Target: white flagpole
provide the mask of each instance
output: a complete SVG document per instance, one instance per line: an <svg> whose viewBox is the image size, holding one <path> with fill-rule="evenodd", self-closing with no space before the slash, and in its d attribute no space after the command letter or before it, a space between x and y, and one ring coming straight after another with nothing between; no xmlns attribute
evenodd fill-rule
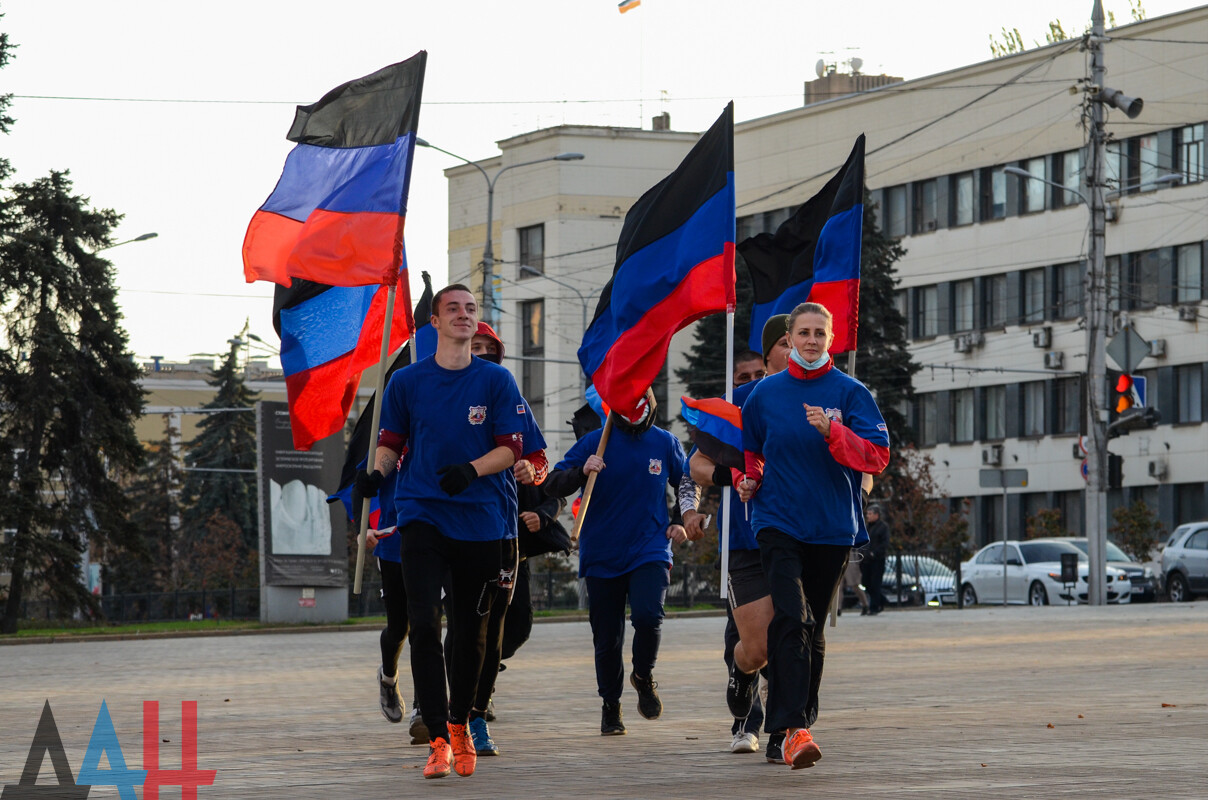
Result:
<svg viewBox="0 0 1208 800"><path fill-rule="evenodd" d="M720 599L728 599L728 578L730 539L730 516L729 511L732 500L732 488L727 486L723 488L721 508L721 535L722 539L721 554ZM733 403L733 383L732 379L734 368L734 323L735 309L733 305L728 305L726 313L726 349L725 398L728 403Z"/></svg>
<svg viewBox="0 0 1208 800"><path fill-rule="evenodd" d="M843 583L841 579L839 588L833 596L830 611L830 627L837 627L837 618L841 608L843 592ZM848 352L847 367L847 374L851 377L855 378L856 350L854 349Z"/></svg>
<svg viewBox="0 0 1208 800"><path fill-rule="evenodd" d="M397 284L397 279L388 288L387 303L383 327L380 357L375 376L375 401L372 417L372 425L366 463L366 473L372 473L375 468L375 457L382 405L385 373L387 369L392 322L395 304ZM357 595L361 594L366 545L366 536L370 513L370 498L364 498L362 504L353 593ZM414 359L414 334L412 334L412 356Z"/></svg>

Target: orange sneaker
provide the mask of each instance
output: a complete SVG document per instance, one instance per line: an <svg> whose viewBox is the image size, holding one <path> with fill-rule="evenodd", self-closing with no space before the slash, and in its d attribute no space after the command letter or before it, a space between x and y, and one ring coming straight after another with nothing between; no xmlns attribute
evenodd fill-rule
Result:
<svg viewBox="0 0 1208 800"><path fill-rule="evenodd" d="M783 746L784 762L794 770L811 767L821 758L820 748L813 740L809 730L805 728L787 730Z"/></svg>
<svg viewBox="0 0 1208 800"><path fill-rule="evenodd" d="M467 726L449 723L448 729L453 758L453 768L459 776L466 777L471 776L474 772L476 767L477 753Z"/></svg>
<svg viewBox="0 0 1208 800"><path fill-rule="evenodd" d="M454 759L450 745L442 738L437 737L430 745L429 757L423 773L424 779L443 778L450 774Z"/></svg>

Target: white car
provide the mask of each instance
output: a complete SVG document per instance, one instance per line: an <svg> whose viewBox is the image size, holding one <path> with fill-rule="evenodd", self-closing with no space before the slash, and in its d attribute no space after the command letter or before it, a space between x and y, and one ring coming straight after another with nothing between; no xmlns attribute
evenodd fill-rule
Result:
<svg viewBox="0 0 1208 800"><path fill-rule="evenodd" d="M1076 547L1066 542L1048 540L1042 541L1007 541L1005 562L1007 603L1042 605L1064 602L1086 603L1088 595L1088 563L1085 555ZM985 546L961 566L961 592L964 605L1002 603L1004 580L1004 544L1000 542ZM1123 570L1107 566L1106 583L1108 603L1129 603L1131 599L1131 581ZM1062 584L1061 555L1073 553L1077 560L1077 583Z"/></svg>

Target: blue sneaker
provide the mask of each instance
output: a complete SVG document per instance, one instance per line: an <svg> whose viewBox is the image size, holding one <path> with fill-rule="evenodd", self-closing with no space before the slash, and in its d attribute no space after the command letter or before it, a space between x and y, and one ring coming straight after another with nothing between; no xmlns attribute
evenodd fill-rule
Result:
<svg viewBox="0 0 1208 800"><path fill-rule="evenodd" d="M500 751L490 735L487 723L483 717L470 719L468 726L476 753L479 757L499 755Z"/></svg>

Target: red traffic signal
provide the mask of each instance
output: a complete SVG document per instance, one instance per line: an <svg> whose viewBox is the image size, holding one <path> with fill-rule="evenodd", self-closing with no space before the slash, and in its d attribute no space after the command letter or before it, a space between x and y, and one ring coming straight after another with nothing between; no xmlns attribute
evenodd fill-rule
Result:
<svg viewBox="0 0 1208 800"><path fill-rule="evenodd" d="M1132 408L1140 406L1139 398L1136 393L1133 378L1129 375L1121 373L1115 387L1118 396L1115 408L1117 414L1121 414Z"/></svg>

